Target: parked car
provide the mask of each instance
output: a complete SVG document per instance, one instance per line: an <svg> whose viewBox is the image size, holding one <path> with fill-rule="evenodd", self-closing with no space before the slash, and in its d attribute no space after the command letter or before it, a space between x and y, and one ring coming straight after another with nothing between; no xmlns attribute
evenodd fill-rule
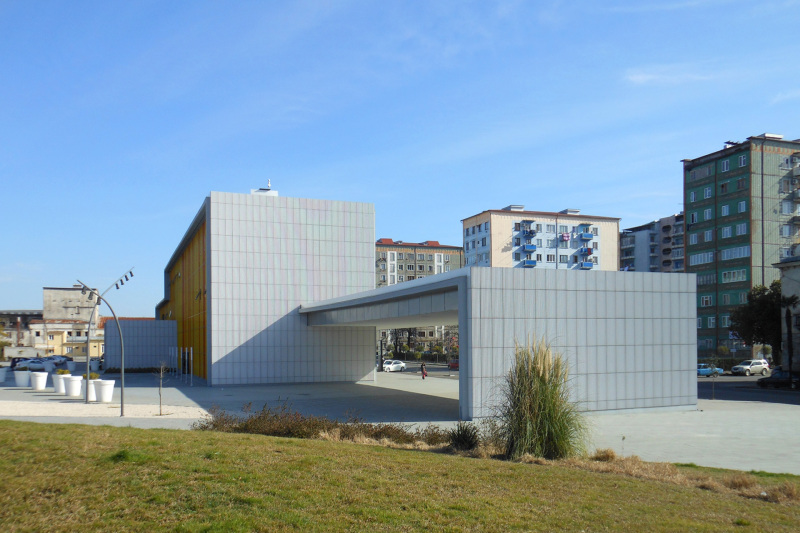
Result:
<svg viewBox="0 0 800 533"><path fill-rule="evenodd" d="M713 365L707 364L697 364L697 376L712 377L717 377L723 374L724 370Z"/></svg>
<svg viewBox="0 0 800 533"><path fill-rule="evenodd" d="M788 387L794 389L800 388L800 373L795 372L791 373L788 371L782 370L779 366L774 370L773 370L770 376L762 378L757 381L757 386L764 388L773 388Z"/></svg>
<svg viewBox="0 0 800 533"><path fill-rule="evenodd" d="M398 360L388 360L384 362L383 369L386 372L405 371L407 365L403 362Z"/></svg>
<svg viewBox="0 0 800 533"><path fill-rule="evenodd" d="M448 369L451 370L459 370L459 360L457 359L453 359L448 362Z"/></svg>
<svg viewBox="0 0 800 533"><path fill-rule="evenodd" d="M766 360L760 359L748 360L743 361L731 369L731 373L734 375L742 375L749 376L752 374L757 374L766 375L769 370L769 364Z"/></svg>

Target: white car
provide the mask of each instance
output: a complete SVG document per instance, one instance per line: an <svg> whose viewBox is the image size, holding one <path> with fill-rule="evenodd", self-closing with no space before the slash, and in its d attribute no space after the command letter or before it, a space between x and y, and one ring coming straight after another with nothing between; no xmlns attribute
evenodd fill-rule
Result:
<svg viewBox="0 0 800 533"><path fill-rule="evenodd" d="M386 360L383 365L383 370L386 372L405 371L407 365L403 362L398 360Z"/></svg>
<svg viewBox="0 0 800 533"><path fill-rule="evenodd" d="M765 360L759 359L757 360L746 360L733 367L730 372L734 375L742 375L749 376L752 374L757 374L766 375L769 371L769 363Z"/></svg>

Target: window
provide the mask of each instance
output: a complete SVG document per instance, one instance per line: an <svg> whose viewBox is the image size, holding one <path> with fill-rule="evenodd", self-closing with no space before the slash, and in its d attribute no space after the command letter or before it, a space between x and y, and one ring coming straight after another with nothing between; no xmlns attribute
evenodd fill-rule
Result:
<svg viewBox="0 0 800 533"><path fill-rule="evenodd" d="M598 235L598 228L594 227L591 228L591 233L596 236Z"/></svg>
<svg viewBox="0 0 800 533"><path fill-rule="evenodd" d="M745 223L740 223L736 225L736 234L737 236L744 235L747 233L747 224Z"/></svg>
<svg viewBox="0 0 800 533"><path fill-rule="evenodd" d="M519 223L515 223L514 226L514 231L520 231L521 227L521 224Z"/></svg>
<svg viewBox="0 0 800 533"><path fill-rule="evenodd" d="M484 237L483 239L482 237L481 244L482 246L486 246L486 237Z"/></svg>
<svg viewBox="0 0 800 533"><path fill-rule="evenodd" d="M730 169L730 162L727 160L723 160L721 163L721 171L724 172L729 171Z"/></svg>
<svg viewBox="0 0 800 533"><path fill-rule="evenodd" d="M708 252L703 252L695 254L689 256L689 262L690 266L693 266L701 264L705 264L713 262L713 258L714 252L710 251Z"/></svg>
<svg viewBox="0 0 800 533"><path fill-rule="evenodd" d="M559 228L559 233L567 233L568 231L568 226L564 225L560 225Z"/></svg>
<svg viewBox="0 0 800 533"><path fill-rule="evenodd" d="M555 261L555 255L553 254L548 254L547 257L547 262L552 263L556 262Z"/></svg>
<svg viewBox="0 0 800 533"><path fill-rule="evenodd" d="M745 212L746 210L746 201L743 200L738 203L738 212L741 213Z"/></svg>
<svg viewBox="0 0 800 533"><path fill-rule="evenodd" d="M480 223L477 227L478 234L479 233L483 232L482 231L482 226Z"/></svg>
<svg viewBox="0 0 800 533"><path fill-rule="evenodd" d="M593 249L593 251L595 251L599 250L599 242L594 242L592 243Z"/></svg>
<svg viewBox="0 0 800 533"><path fill-rule="evenodd" d="M791 235L792 230L792 226L788 224L786 224L781 226L781 236L784 237L790 237Z"/></svg>
<svg viewBox="0 0 800 533"><path fill-rule="evenodd" d="M780 185L780 192L783 193L787 193L791 192L791 179L787 178L785 178L781 180Z"/></svg>
<svg viewBox="0 0 800 533"><path fill-rule="evenodd" d="M727 193L728 191L728 183L724 183L720 185L720 193L723 194Z"/></svg>
<svg viewBox="0 0 800 533"><path fill-rule="evenodd" d="M445 265L444 271L447 272L451 271L450 270L450 266L449 265Z"/></svg>
<svg viewBox="0 0 800 533"><path fill-rule="evenodd" d="M730 215L729 214L729 205L722 205L721 208L721 215L724 216Z"/></svg>
<svg viewBox="0 0 800 533"><path fill-rule="evenodd" d="M555 233L556 226L553 224L547 224L547 232L550 233Z"/></svg>
<svg viewBox="0 0 800 533"><path fill-rule="evenodd" d="M746 281L746 269L736 269L738 270L724 271L722 273L722 283L730 283L737 282Z"/></svg>
<svg viewBox="0 0 800 533"><path fill-rule="evenodd" d="M73 348L71 347L66 347L66 351L67 353L71 353L73 350Z"/></svg>
<svg viewBox="0 0 800 533"><path fill-rule="evenodd" d="M704 190L704 199L706 199L711 198L712 194L712 190L711 187L705 187Z"/></svg>
<svg viewBox="0 0 800 533"><path fill-rule="evenodd" d="M428 272L433 272L433 265L428 265Z"/></svg>
<svg viewBox="0 0 800 533"><path fill-rule="evenodd" d="M406 256L406 260L414 260L414 254L412 253L407 253ZM401 254L398 258L398 259L402 259L402 255Z"/></svg>
<svg viewBox="0 0 800 533"><path fill-rule="evenodd" d="M465 236L469 236L469 228L465 228Z"/></svg>
<svg viewBox="0 0 800 533"><path fill-rule="evenodd" d="M694 213L690 213L690 223L697 223L698 219L697 213L695 211Z"/></svg>
<svg viewBox="0 0 800 533"><path fill-rule="evenodd" d="M706 296L701 296L701 307L708 307L712 305L712 296L708 295L704 295Z"/></svg>
<svg viewBox="0 0 800 533"><path fill-rule="evenodd" d="M563 249L569 248L568 247L569 241L563 241L563 240L559 242L559 247Z"/></svg>
<svg viewBox="0 0 800 533"><path fill-rule="evenodd" d="M728 315L724 315L720 317L720 326L726 328L730 327L730 316Z"/></svg>
<svg viewBox="0 0 800 533"><path fill-rule="evenodd" d="M394 262L396 257L396 256L395 252L389 252L389 261Z"/></svg>
<svg viewBox="0 0 800 533"><path fill-rule="evenodd" d="M698 242L698 234L694 233L696 234L690 234L689 239L689 244L692 245L696 245Z"/></svg>
<svg viewBox="0 0 800 533"><path fill-rule="evenodd" d="M536 230L537 232L541 232L542 230L542 224L536 224Z"/></svg>
<svg viewBox="0 0 800 533"><path fill-rule="evenodd" d="M791 215L794 209L793 203L792 201L782 201L781 204L781 214L786 215Z"/></svg>
<svg viewBox="0 0 800 533"><path fill-rule="evenodd" d="M390 263L389 268L390 273L395 273L396 266L395 264L391 264Z"/></svg>
<svg viewBox="0 0 800 533"><path fill-rule="evenodd" d="M746 187L746 182L745 178L739 178L737 181L737 190L744 190Z"/></svg>
<svg viewBox="0 0 800 533"><path fill-rule="evenodd" d="M711 242L713 239L713 230L706 230L704 233L704 242Z"/></svg>
<svg viewBox="0 0 800 533"><path fill-rule="evenodd" d="M428 254L427 256L427 260L429 261L433 261L433 256L432 254ZM484 246L485 244L485 237L484 239Z"/></svg>
<svg viewBox="0 0 800 533"><path fill-rule="evenodd" d="M697 320L697 328L699 329L703 328L702 327L703 322L702 317L698 317Z"/></svg>
<svg viewBox="0 0 800 533"><path fill-rule="evenodd" d="M536 241L536 245L541 247L542 245L542 239L537 239Z"/></svg>
<svg viewBox="0 0 800 533"><path fill-rule="evenodd" d="M424 271L424 265L417 265L417 270L420 271Z"/></svg>
<svg viewBox="0 0 800 533"><path fill-rule="evenodd" d="M381 275L380 277L380 281L385 282L386 280L386 275Z"/></svg>
<svg viewBox="0 0 800 533"><path fill-rule="evenodd" d="M726 294L728 293L722 295L722 304L725 305L729 305L730 303L730 294Z"/></svg>
<svg viewBox="0 0 800 533"><path fill-rule="evenodd" d="M737 259L746 257L750 257L750 245L721 250L721 260L726 260Z"/></svg>
<svg viewBox="0 0 800 533"><path fill-rule="evenodd" d="M381 251L380 256L382 259L386 259L387 256L386 252L382 252Z"/></svg>
<svg viewBox="0 0 800 533"><path fill-rule="evenodd" d="M48 335L48 340L52 341L53 339L54 341L54 335Z"/></svg>
<svg viewBox="0 0 800 533"><path fill-rule="evenodd" d="M559 255L559 263L563 263L564 264L568 263L568 256L566 255Z"/></svg>
<svg viewBox="0 0 800 533"><path fill-rule="evenodd" d="M715 328L716 326L716 317L710 316L711 317L707 317L707 320L708 328Z"/></svg>
<svg viewBox="0 0 800 533"><path fill-rule="evenodd" d="M404 265L399 263L397 267L399 271L405 270L404 269ZM409 269L412 270L413 270L413 266Z"/></svg>
<svg viewBox="0 0 800 533"><path fill-rule="evenodd" d="M404 276L400 275L399 277L398 275L398 280L399 282L403 282L404 280Z"/></svg>
<svg viewBox="0 0 800 533"><path fill-rule="evenodd" d="M548 239L547 242L547 247L550 248L555 248L556 246L556 239Z"/></svg>
<svg viewBox="0 0 800 533"><path fill-rule="evenodd" d="M474 235L476 231L476 227L474 226L472 226L471 230L471 234Z"/></svg>
<svg viewBox="0 0 800 533"><path fill-rule="evenodd" d="M449 254L445 254L444 257L444 262L447 263L450 261L450 256Z"/></svg>
<svg viewBox="0 0 800 533"><path fill-rule="evenodd" d="M704 210L704 220L706 220L707 221L712 219L712 212L711 208L708 208Z"/></svg>
<svg viewBox="0 0 800 533"><path fill-rule="evenodd" d="M514 253L514 260L516 261L520 261L521 259L521 254L519 253Z"/></svg>
<svg viewBox="0 0 800 533"><path fill-rule="evenodd" d="M425 254L417 254L417 260L419 261L423 261L425 256L423 255Z"/></svg>
<svg viewBox="0 0 800 533"><path fill-rule="evenodd" d="M738 163L740 168L746 166L747 162L747 155L740 155L738 158Z"/></svg>
<svg viewBox="0 0 800 533"><path fill-rule="evenodd" d="M515 238L514 242L514 246L520 246L521 244L521 239L519 238Z"/></svg>
<svg viewBox="0 0 800 533"><path fill-rule="evenodd" d="M747 292L741 292L739 295L739 303L742 304L748 303L747 302Z"/></svg>
<svg viewBox="0 0 800 533"><path fill-rule="evenodd" d="M696 193L695 191L691 191L689 197L689 201L691 202L695 202L696 200Z"/></svg>
<svg viewBox="0 0 800 533"><path fill-rule="evenodd" d="M36 330L35 335L36 337L40 337L41 336L41 332L37 331Z"/></svg>
<svg viewBox="0 0 800 533"><path fill-rule="evenodd" d="M703 274L697 274L697 286L703 285L707 285L716 283L716 277L714 273L705 273Z"/></svg>
<svg viewBox="0 0 800 533"><path fill-rule="evenodd" d="M721 230L721 237L724 238L730 238L732 235L732 227L730 226L726 226L728 227L723 227Z"/></svg>
<svg viewBox="0 0 800 533"><path fill-rule="evenodd" d="M390 275L389 278L389 284L395 284L396 282L395 275Z"/></svg>
<svg viewBox="0 0 800 533"><path fill-rule="evenodd" d="M489 230L489 223L488 221L484 223L484 230L487 231Z"/></svg>
<svg viewBox="0 0 800 533"><path fill-rule="evenodd" d="M537 254L536 256L536 260L540 262L542 261L542 256L541 254Z"/></svg>

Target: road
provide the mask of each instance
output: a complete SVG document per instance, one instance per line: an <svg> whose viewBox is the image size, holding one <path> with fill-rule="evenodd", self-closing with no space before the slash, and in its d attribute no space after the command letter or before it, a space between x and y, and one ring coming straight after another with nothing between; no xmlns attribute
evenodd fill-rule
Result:
<svg viewBox="0 0 800 533"><path fill-rule="evenodd" d="M800 391L787 389L762 389L755 384L762 376L752 376L748 377L740 376L724 375L717 378L698 377L698 399L714 399L718 400L778 403L793 405L800 405Z"/></svg>

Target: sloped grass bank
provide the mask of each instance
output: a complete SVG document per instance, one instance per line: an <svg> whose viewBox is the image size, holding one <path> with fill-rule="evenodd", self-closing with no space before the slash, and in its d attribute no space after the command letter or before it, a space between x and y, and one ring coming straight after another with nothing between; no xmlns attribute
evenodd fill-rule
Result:
<svg viewBox="0 0 800 533"><path fill-rule="evenodd" d="M761 500L743 500L740 496L616 474L594 472L552 464L527 464L338 442L267 437L259 435L46 424L0 421L0 523L3 531L280 531L284 530L439 531L485 530L568 531L793 531L800 522L800 505L777 505Z"/></svg>

